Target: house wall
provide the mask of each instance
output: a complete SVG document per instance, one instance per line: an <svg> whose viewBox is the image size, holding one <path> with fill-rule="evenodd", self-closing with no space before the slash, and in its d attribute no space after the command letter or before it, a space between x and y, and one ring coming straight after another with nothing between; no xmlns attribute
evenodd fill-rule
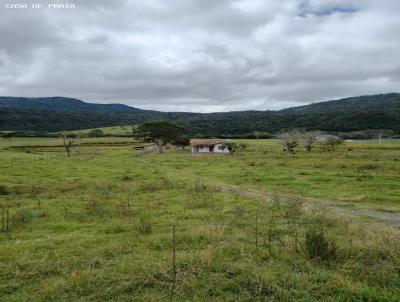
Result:
<svg viewBox="0 0 400 302"><path fill-rule="evenodd" d="M192 146L192 153L208 153L209 151L209 147L207 146Z"/></svg>
<svg viewBox="0 0 400 302"><path fill-rule="evenodd" d="M203 153L208 153L209 151L209 147L207 146L199 146L198 152Z"/></svg>
<svg viewBox="0 0 400 302"><path fill-rule="evenodd" d="M214 152L217 153L229 153L229 150L227 148L223 148L221 151L220 148L222 148L223 145L222 144L218 144L214 146Z"/></svg>
<svg viewBox="0 0 400 302"><path fill-rule="evenodd" d="M210 153L210 147L206 146L192 146L192 153ZM225 148L222 150L220 150L220 147L222 147L222 144L217 144L215 145L214 146L213 153L229 153L229 150Z"/></svg>

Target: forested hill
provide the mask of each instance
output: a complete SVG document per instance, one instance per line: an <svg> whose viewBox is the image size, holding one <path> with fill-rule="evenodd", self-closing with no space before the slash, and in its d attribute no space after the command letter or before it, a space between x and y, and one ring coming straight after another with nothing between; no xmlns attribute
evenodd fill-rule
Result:
<svg viewBox="0 0 400 302"><path fill-rule="evenodd" d="M0 97L0 108L10 108L31 109L40 110L63 111L93 112L142 112L147 111L140 109L132 107L122 104L101 104L87 103L77 99L72 98L58 97L27 98L19 97Z"/></svg>
<svg viewBox="0 0 400 302"><path fill-rule="evenodd" d="M290 108L281 110L282 113L295 112L297 113L302 112L306 113L315 112L322 112L330 110L350 110L358 108L359 109L389 109L394 107L398 109L400 105L400 93L389 93L387 94L360 96L347 98L336 100L315 103L308 105Z"/></svg>
<svg viewBox="0 0 400 302"><path fill-rule="evenodd" d="M400 94L391 93L371 96L362 96L323 102L276 111L245 111L202 114L198 113L164 112L144 110L119 104L92 104L83 102L79 100L59 97L53 98L40 98L36 99L22 98L0 97L0 130L22 130L45 131L49 132L121 125L139 124L149 120L160 119L166 119L184 123L191 133L204 136L244 136L257 131L274 133L286 128L293 128L297 127L330 131L351 131L381 129L388 129L400 134Z"/></svg>

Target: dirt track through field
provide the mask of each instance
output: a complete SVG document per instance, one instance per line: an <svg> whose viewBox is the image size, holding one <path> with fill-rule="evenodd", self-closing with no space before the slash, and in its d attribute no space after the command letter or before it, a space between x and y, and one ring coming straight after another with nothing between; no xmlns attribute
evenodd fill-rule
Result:
<svg viewBox="0 0 400 302"><path fill-rule="evenodd" d="M341 202L337 202L324 200L324 201L312 198L304 198L304 200L308 206L315 208L324 208L328 210L332 210L340 214L353 217L360 221L371 220L371 222L377 221L389 225L400 227L400 212L393 212L374 210L370 209L350 208L348 204ZM268 193L250 189L244 188L237 186L220 186L219 189L224 192L235 194L258 200L272 200L275 195ZM291 197L286 195L279 195L279 198L284 201Z"/></svg>

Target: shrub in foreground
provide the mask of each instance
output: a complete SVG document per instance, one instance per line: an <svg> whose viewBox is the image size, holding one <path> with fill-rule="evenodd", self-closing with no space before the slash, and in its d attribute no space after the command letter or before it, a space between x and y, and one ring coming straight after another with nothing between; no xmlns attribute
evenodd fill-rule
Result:
<svg viewBox="0 0 400 302"><path fill-rule="evenodd" d="M151 234L152 232L152 227L151 223L148 218L144 217L141 217L136 225L136 229L140 234L144 235Z"/></svg>
<svg viewBox="0 0 400 302"><path fill-rule="evenodd" d="M11 193L11 189L5 185L0 185L0 195L9 195Z"/></svg>
<svg viewBox="0 0 400 302"><path fill-rule="evenodd" d="M305 239L305 249L308 256L310 260L313 260L329 262L335 261L337 258L337 248L334 242L328 239L325 233L322 229L311 228L306 232Z"/></svg>

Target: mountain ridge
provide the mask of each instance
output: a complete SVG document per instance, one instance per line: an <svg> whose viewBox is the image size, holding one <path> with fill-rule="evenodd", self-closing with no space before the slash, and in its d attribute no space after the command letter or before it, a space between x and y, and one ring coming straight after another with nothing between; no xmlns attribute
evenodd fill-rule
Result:
<svg viewBox="0 0 400 302"><path fill-rule="evenodd" d="M341 131L345 132L362 130L385 129L400 133L400 93L389 93L385 94L361 96L315 103L307 105L278 110L259 111L255 110L205 113L179 112L165 112L141 109L122 104L105 104L87 103L77 99L60 97L36 98L0 97L0 130L23 130L46 131L78 130L80 129L135 124L139 124L151 120L170 120L185 124L190 133L202 136L245 136L256 131L276 132L289 128L303 128L312 130L335 131Z"/></svg>
<svg viewBox="0 0 400 302"><path fill-rule="evenodd" d="M354 106L355 102L363 107L366 105L370 106L378 105L381 101L383 96L387 104L388 100L393 100L397 103L400 103L400 93L384 93L386 94L366 95L321 101L299 106L295 106L276 110L243 110L221 111L205 113L193 112L182 112L151 110L143 109L120 103L93 103L74 98L57 96L49 97L26 97L4 96L0 96L0 108L36 109L54 111L77 111L92 112L96 111L101 112L156 112L171 113L204 114L222 114L240 112L300 112L306 109L312 108L327 109L339 105L344 108Z"/></svg>
<svg viewBox="0 0 400 302"><path fill-rule="evenodd" d="M381 97L385 97L385 102L392 99L398 103L400 98L400 93L391 93L356 96L330 100L321 101L299 106L295 106L276 110L269 109L265 110L243 110L221 111L205 113L193 112L184 112L164 111L143 109L120 103L108 103L104 104L100 103L93 103L80 100L75 98L58 96L48 97L27 97L5 96L0 96L0 108L11 108L38 109L60 111L90 111L119 112L163 112L168 113L172 112L177 113L210 114L220 113L219 114L238 112L285 112L294 111L298 112L303 109L315 107L316 108L326 107L335 104L335 105L339 104L343 107L354 106L354 100L359 105L376 105L382 100Z"/></svg>
<svg viewBox="0 0 400 302"><path fill-rule="evenodd" d="M102 104L85 102L79 99L73 98L56 96L54 97L42 97L34 98L20 97L2 96L0 99L0 108L11 108L32 109L36 109L56 111L79 111L92 112L96 111L101 112L140 112L145 110L133 107L123 104L114 103L112 104Z"/></svg>

